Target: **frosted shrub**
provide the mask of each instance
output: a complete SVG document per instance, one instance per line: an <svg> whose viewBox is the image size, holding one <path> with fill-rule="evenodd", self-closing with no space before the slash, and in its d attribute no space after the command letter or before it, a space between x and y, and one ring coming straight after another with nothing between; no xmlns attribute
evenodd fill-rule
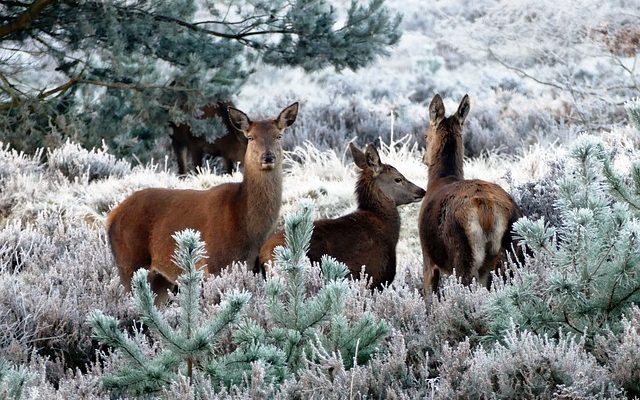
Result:
<svg viewBox="0 0 640 400"><path fill-rule="evenodd" d="M426 324L430 327L426 332L430 353L437 359L442 356L443 347L447 343L455 343L467 340L471 346L477 346L487 333L489 328L489 323L486 313L486 309L489 297L486 289L476 284L465 286L456 276L452 275L444 280L439 297L432 294L425 294L432 297L432 302Z"/></svg>
<svg viewBox="0 0 640 400"><path fill-rule="evenodd" d="M557 205L560 193L557 179L565 174L565 161L561 159L542 160L547 166L547 170L542 177L529 180L520 184L513 186L510 192L516 203L520 208L523 214L531 219L536 220L542 218L552 226L560 226L561 222L561 214Z"/></svg>
<svg viewBox="0 0 640 400"><path fill-rule="evenodd" d="M102 304L116 315L121 315L129 309L123 302L125 298L112 266L113 262L103 233L92 226L76 221L72 224L66 218L54 213L41 213L34 224L29 224L13 221L0 231L0 268L0 355L10 360L24 362L29 360L34 353L51 356L47 366L48 378L57 382L65 368L83 367L93 356L93 347L85 321L86 315L97 304Z"/></svg>
<svg viewBox="0 0 640 400"><path fill-rule="evenodd" d="M154 347L146 351L141 344L118 330L116 319L96 310L91 313L89 320L96 338L118 350L124 357L126 361L116 373L105 376L103 380L104 387L118 393L144 394L157 392L182 376L198 381L204 374L214 379L214 384L225 383L239 383L244 365L261 356L267 359L279 356L275 352L258 344L248 349L241 349L229 354L216 354L215 347L218 337L223 330L238 320L243 307L250 300L250 294L243 292L233 292L221 304L214 318L204 321L201 317L201 285L204 273L195 266L205 257L205 244L201 241L199 232L185 230L174 235L177 244L173 260L183 271L178 280L178 295L181 307L178 326L173 327L154 304L154 296L147 278L148 270L140 269L133 276L132 289L137 310L144 324L158 341Z"/></svg>
<svg viewBox="0 0 640 400"><path fill-rule="evenodd" d="M0 142L0 183L9 177L14 175L32 173L41 171L41 166L40 162L43 152L41 148L32 155L28 155L10 148L10 145Z"/></svg>
<svg viewBox="0 0 640 400"><path fill-rule="evenodd" d="M111 176L122 177L131 171L131 165L127 162L118 159L113 155L109 153L107 148L103 144L103 148L87 150L83 148L78 144L67 141L64 145L58 148L48 151L47 156L47 164L50 171L58 171L70 180L79 179L84 178L89 182Z"/></svg>
<svg viewBox="0 0 640 400"><path fill-rule="evenodd" d="M473 350L468 340L455 345L446 345L439 369L440 378L435 397L439 399L462 398L494 398L543 399L567 398L578 399L608 398L620 394L608 377L606 369L599 365L595 358L584 350L584 343L562 336L557 340L535 335L529 332L518 333L513 330L506 333L504 344L499 344L490 350L480 347Z"/></svg>
<svg viewBox="0 0 640 400"><path fill-rule="evenodd" d="M604 336L598 338L597 343L594 349L595 354L604 365L608 365L611 375L612 380L625 389L629 397L640 397L640 309L636 304L622 320L623 330L621 334L616 334L610 331Z"/></svg>
<svg viewBox="0 0 640 400"><path fill-rule="evenodd" d="M632 124L636 129L640 131L640 97L637 97L624 103L624 107Z"/></svg>

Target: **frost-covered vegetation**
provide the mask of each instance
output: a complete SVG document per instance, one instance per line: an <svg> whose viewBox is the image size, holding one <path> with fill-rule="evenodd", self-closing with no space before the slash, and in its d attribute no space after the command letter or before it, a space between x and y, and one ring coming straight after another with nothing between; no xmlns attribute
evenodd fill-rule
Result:
<svg viewBox="0 0 640 400"><path fill-rule="evenodd" d="M184 279L185 290L173 296L171 305L158 311L140 303L145 291L141 279L135 298L120 285L104 227L105 214L132 192L147 187L204 189L241 178L239 173L221 176L207 170L178 179L165 131L154 132L159 140L122 142L123 147L141 152L120 159L106 145L89 150L83 144L101 145L99 135L87 140L71 119L29 120L29 108L11 115L38 127L46 136L20 136L22 131L6 131L3 137L53 145L26 155L0 141L0 398L53 399L132 397L146 391L158 398L631 398L640 396L640 114L638 63L640 20L634 2L501 0L429 2L421 0L386 0L385 7L403 14L402 37L390 56L356 72L325 70L308 74L299 69L259 64L233 101L252 115L267 115L293 101L300 100L299 121L285 136L286 156L283 200L279 228L297 212L300 197L312 200L317 218L336 217L354 209L355 168L346 150L347 141L376 142L382 157L412 181L426 188L426 168L421 162L428 102L437 91L452 103L469 92L472 106L465 127L466 177L498 182L512 195L526 216L515 228L531 250L524 264L511 264L511 275L491 289L463 286L453 277L445 281L440 296L425 307L417 218L420 204L401 206L402 227L397 248L398 270L394 283L382 292L371 292L364 281L341 281L338 265L331 264L324 277L319 268L283 268L282 274L264 279L238 264L201 283L193 269ZM378 327L369 343L359 343L353 329L365 325ZM328 309L319 321L296 321L300 308L311 314ZM119 117L115 100L98 112ZM126 133L135 132L136 119L125 119ZM197 239L182 238L197 257ZM173 330L175 338L159 337ZM138 162L156 156L155 163ZM121 133L105 131L111 139ZM112 124L99 129L120 129Z"/></svg>
<svg viewBox="0 0 640 400"><path fill-rule="evenodd" d="M341 321L332 319L308 332L309 344L294 364L282 360L286 351L273 328L297 319L272 314L286 309L271 302L286 299L274 293L297 293L283 281L265 280L240 264L204 282L196 299L179 293L173 304L157 315L169 329L181 332L187 300L200 304L200 322L215 321L241 292L242 318L216 331L215 340L201 349L207 362L230 360L245 346L245 375L229 368L193 369L197 385L190 384L185 363L172 370L162 369L164 384L145 387L161 397L288 398L322 397L479 398L495 395L508 398L535 397L609 398L639 395L640 259L637 186L640 181L635 127L623 127L601 137L585 136L564 146L533 148L522 157L503 158L494 155L467 161L468 176L491 179L506 186L530 217L517 227L533 250L525 265L515 266L512 278L490 291L476 286L464 287L453 278L446 281L441 295L427 310L422 293L420 247L417 237L417 203L400 208L403 221L398 253L398 274L392 286L374 294L360 281L342 283ZM27 156L3 147L0 168L3 191L0 199L3 206L0 255L2 305L1 358L6 361L0 383L5 390L16 390L17 381L25 398L111 398L110 390L125 370L136 376L130 356L125 356L112 341L102 345L103 333L95 337L87 318L95 309L121 322L107 329L119 329L149 362L148 368L170 361L162 341L142 327L155 326L120 285L102 224L107 210L134 190L150 186L204 188L240 177L205 172L182 179L159 166L133 167L123 175L123 161L104 162L103 153L86 151L68 162L104 165L105 177L91 180L87 173L70 180L63 172L67 167L42 164L41 155ZM356 206L353 193L356 171L351 160L332 151L321 151L309 146L290 153L284 185L283 216L294 215L300 197L313 198L317 215L337 216ZM357 323L364 313L385 324L387 333L367 359L356 348L344 347L330 329ZM414 145L403 142L381 148L381 156L414 181L424 183L427 172ZM325 282L321 274L306 272L304 278L307 296L322 296ZM263 352L249 345L279 346ZM282 338L303 338L281 329Z"/></svg>

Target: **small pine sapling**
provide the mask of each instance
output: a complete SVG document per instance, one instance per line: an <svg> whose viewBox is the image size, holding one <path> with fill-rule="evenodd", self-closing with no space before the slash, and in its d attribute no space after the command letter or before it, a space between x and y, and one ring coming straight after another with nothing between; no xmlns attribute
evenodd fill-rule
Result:
<svg viewBox="0 0 640 400"><path fill-rule="evenodd" d="M281 348L286 356L286 361L291 372L295 373L300 370L306 360L315 358L318 353L336 352L341 355L344 365L348 368L354 366L354 359L359 363L365 363L377 351L379 343L387 334L389 329L385 321L377 320L371 313L364 313L358 321L348 321L343 312L347 297L351 289L345 278L348 271L347 266L328 256L323 256L320 267L323 275L323 285L314 293L307 289L307 276L316 272L310 268L306 253L309 248L313 227L312 219L313 207L311 202L301 201L298 213L285 217L285 229L286 247L275 247L275 267L279 274L268 281L266 285L267 295L267 309L274 326L269 333L270 341Z"/></svg>
<svg viewBox="0 0 640 400"><path fill-rule="evenodd" d="M0 398L10 400L19 400L26 397L24 395L24 390L31 382L35 380L35 375L23 367L16 368L4 359L0 358Z"/></svg>
<svg viewBox="0 0 640 400"><path fill-rule="evenodd" d="M619 332L622 328L620 321L631 305L640 302L640 224L632 203L618 200L609 194L612 189L616 192L632 193L640 187L626 188L624 179L612 179L606 171L610 161L600 140L586 135L578 140L571 153L571 161L567 169L567 175L559 180L559 199L556 204L561 214L561 225L556 228L549 227L543 220L533 221L523 217L513 227L532 250L533 255L522 268L515 268L512 284L497 292L490 300L489 314L491 322L490 338L501 341L505 333L513 324L527 330L557 338L562 332L586 337L586 347L592 347L594 338L610 329ZM634 167L634 175L640 176ZM624 200L626 196L617 196Z"/></svg>
<svg viewBox="0 0 640 400"><path fill-rule="evenodd" d="M105 376L103 383L104 387L118 393L140 394L157 392L175 382L179 376L186 376L190 379L195 379L194 370L201 371L211 379L212 384L232 382L237 375L236 367L242 370L251 370L252 359L236 357L237 364L227 366L227 374L206 374L212 369L211 365L217 364L215 349L216 341L223 330L229 327L239 319L242 309L251 297L249 293L232 292L221 304L214 317L208 321L201 321L200 297L203 272L196 267L205 256L205 244L201 241L199 232L186 230L177 233L173 236L177 244L173 260L183 271L178 280L178 301L181 307L177 328L172 327L154 304L154 297L147 278L148 271L142 268L135 273L132 285L135 304L141 320L156 340L160 350L153 357L147 356L136 342L118 329L118 321L96 309L90 314L89 321L98 340L113 347L123 355L127 361L115 374Z"/></svg>

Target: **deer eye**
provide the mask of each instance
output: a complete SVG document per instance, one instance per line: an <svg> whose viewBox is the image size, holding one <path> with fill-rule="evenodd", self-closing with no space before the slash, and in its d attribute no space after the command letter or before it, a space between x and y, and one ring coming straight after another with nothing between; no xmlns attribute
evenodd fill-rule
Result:
<svg viewBox="0 0 640 400"><path fill-rule="evenodd" d="M253 141L254 139L254 137L252 136L247 136L247 140L249 141Z"/></svg>
<svg viewBox="0 0 640 400"><path fill-rule="evenodd" d="M282 140L282 134L280 134L276 136L276 139L280 140L281 138Z"/></svg>
<svg viewBox="0 0 640 400"><path fill-rule="evenodd" d="M396 179L395 177L395 182L398 183L402 182L402 178L397 177Z"/></svg>

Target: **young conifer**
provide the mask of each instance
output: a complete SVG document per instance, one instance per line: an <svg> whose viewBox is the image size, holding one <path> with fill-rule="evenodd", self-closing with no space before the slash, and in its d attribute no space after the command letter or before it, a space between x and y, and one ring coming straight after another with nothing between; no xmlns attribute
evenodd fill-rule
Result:
<svg viewBox="0 0 640 400"><path fill-rule="evenodd" d="M614 331L621 331L620 321L631 305L640 301L640 225L636 214L629 211L635 206L624 196L617 196L618 200L609 194L612 189L618 193L638 193L640 180L635 166L632 179L613 178L609 157L601 140L584 135L573 148L566 176L559 180L559 199L556 204L561 214L561 225L556 229L549 227L543 220L533 221L524 217L513 226L534 254L522 268L516 268L513 283L496 292L492 299L489 313L493 338L498 339L513 325L541 334L557 337L563 332L586 336L586 346L591 346L594 337L610 328Z"/></svg>
<svg viewBox="0 0 640 400"><path fill-rule="evenodd" d="M354 359L359 363L365 363L376 350L380 341L388 332L388 325L365 312L358 321L349 321L343 314L346 299L351 289L345 278L348 270L344 264L328 256L322 258L320 267L323 275L323 284L315 294L307 288L308 275L318 273L310 268L306 253L309 248L313 227L312 219L313 207L311 202L301 200L299 211L285 218L286 247L276 247L275 252L275 266L279 275L270 279L267 283L267 308L274 325L270 333L271 341L284 351L289 369L295 373L300 369L306 359L314 359L318 353L338 352L347 368L353 366Z"/></svg>
<svg viewBox="0 0 640 400"><path fill-rule="evenodd" d="M24 397L24 390L35 378L34 374L22 367L14 367L4 359L0 358L0 398L10 400L19 400L27 397Z"/></svg>
<svg viewBox="0 0 640 400"><path fill-rule="evenodd" d="M135 273L132 285L134 300L142 321L157 341L160 350L150 358L134 340L118 329L116 320L96 310L89 317L89 321L93 328L95 337L100 341L113 347L123 355L128 362L117 372L104 378L103 385L117 393L139 394L156 392L167 386L181 375L194 378L194 369L205 373L211 369L211 364L217 364L215 350L216 340L222 331L238 320L243 307L251 297L249 293L232 292L222 304L210 321L203 321L200 312L201 288L203 272L195 267L205 256L205 244L201 241L199 232L186 230L174 234L177 245L173 261L184 270L178 279L178 300L181 312L177 327L172 327L154 304L154 297L147 278L148 270L140 269ZM222 383L232 381L237 374L236 368L243 370L252 367L237 364L254 361L238 358L238 363L227 366L226 374L209 376L217 379Z"/></svg>

